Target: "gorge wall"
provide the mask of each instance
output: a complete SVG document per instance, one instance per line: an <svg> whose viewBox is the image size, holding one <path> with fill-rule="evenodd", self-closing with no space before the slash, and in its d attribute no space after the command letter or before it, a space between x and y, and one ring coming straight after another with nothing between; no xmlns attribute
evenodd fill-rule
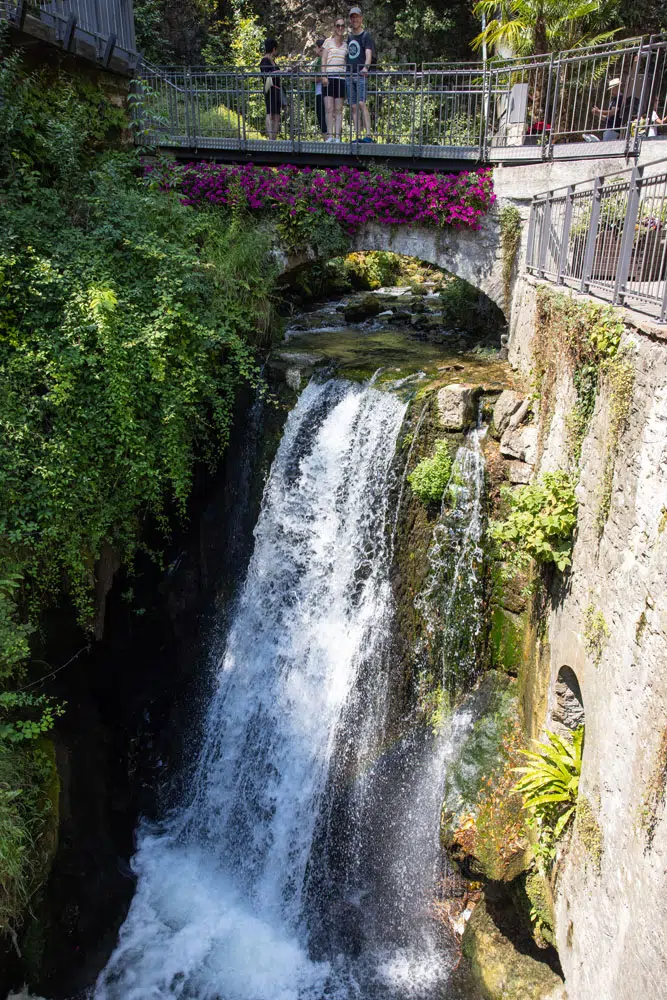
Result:
<svg viewBox="0 0 667 1000"><path fill-rule="evenodd" d="M570 1000L626 1000L664 995L664 973L667 956L667 824L664 816L667 773L667 371L667 343L656 329L641 331L625 312L621 351L635 374L628 406L619 430L617 393L610 378L601 377L593 413L582 441L578 469L578 523L571 568L559 585L553 587L540 655L534 650L531 668L520 671L521 701L525 724L530 736L585 721L585 741L577 818L570 836L562 842L554 869L556 938ZM562 350L552 383L544 384L540 404L536 473L572 466L571 441L576 388ZM540 362L540 283L524 275L515 289L510 340L510 362L531 382Z"/></svg>

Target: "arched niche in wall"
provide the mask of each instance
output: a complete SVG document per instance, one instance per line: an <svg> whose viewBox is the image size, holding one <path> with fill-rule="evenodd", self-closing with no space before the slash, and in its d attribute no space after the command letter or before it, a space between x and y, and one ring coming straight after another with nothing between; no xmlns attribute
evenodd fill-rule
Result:
<svg viewBox="0 0 667 1000"><path fill-rule="evenodd" d="M565 665L559 671L555 687L555 698L552 716L554 724L558 727L572 731L585 724L585 714L580 685L575 673L569 666Z"/></svg>

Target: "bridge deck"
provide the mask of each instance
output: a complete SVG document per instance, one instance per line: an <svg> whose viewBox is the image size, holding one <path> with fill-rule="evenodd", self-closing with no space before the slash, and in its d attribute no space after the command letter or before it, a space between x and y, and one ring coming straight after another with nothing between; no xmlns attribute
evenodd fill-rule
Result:
<svg viewBox="0 0 667 1000"><path fill-rule="evenodd" d="M357 160L418 164L437 169L453 164L531 162L554 159L592 159L637 156L643 139L655 136L661 127L651 123L667 116L667 41L652 39L644 43L640 38L572 52L487 63L403 65L396 69L375 69L368 75L366 103L371 116L373 143L358 143L346 104L341 142L325 142L316 102L317 76L310 70L296 67L273 74L283 90L278 140L266 139L264 88L267 79L256 69L232 67L211 72L189 68L157 68L144 64L137 79L136 105L139 128L145 138L180 155L270 162L339 163ZM348 91L355 78L347 77ZM614 91L611 79L621 82Z"/></svg>

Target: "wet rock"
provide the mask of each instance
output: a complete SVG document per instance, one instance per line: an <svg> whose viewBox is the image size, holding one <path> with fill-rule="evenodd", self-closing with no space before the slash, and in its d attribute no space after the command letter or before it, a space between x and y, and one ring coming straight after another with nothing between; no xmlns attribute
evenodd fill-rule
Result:
<svg viewBox="0 0 667 1000"><path fill-rule="evenodd" d="M472 970L486 1000L568 1000L562 979L544 962L523 951L519 951L510 938L503 933L491 915L487 902L484 898L474 909L466 925L462 940L462 951L471 963Z"/></svg>
<svg viewBox="0 0 667 1000"><path fill-rule="evenodd" d="M345 306L343 311L346 322L351 323L358 323L378 315L381 307L377 297L369 294L358 300L349 303Z"/></svg>
<svg viewBox="0 0 667 1000"><path fill-rule="evenodd" d="M481 387L463 383L454 383L439 389L437 397L438 411L441 424L446 431L461 431L466 429L475 422L477 401L481 393Z"/></svg>
<svg viewBox="0 0 667 1000"><path fill-rule="evenodd" d="M526 484L530 481L533 471L533 466L523 461L509 460L507 467L507 472L510 483L517 485L522 485Z"/></svg>
<svg viewBox="0 0 667 1000"><path fill-rule="evenodd" d="M516 429L508 428L504 433L500 442L500 452L505 457L534 465L537 448L537 438L538 430L537 425L527 425Z"/></svg>
<svg viewBox="0 0 667 1000"><path fill-rule="evenodd" d="M393 311L392 316L391 323L409 323L411 319L411 314L406 311L397 309Z"/></svg>
<svg viewBox="0 0 667 1000"><path fill-rule="evenodd" d="M500 439L503 433L506 429L513 414L517 412L523 403L523 398L516 392L512 390L504 390L500 395L494 407L493 420L491 427L491 433L496 439Z"/></svg>

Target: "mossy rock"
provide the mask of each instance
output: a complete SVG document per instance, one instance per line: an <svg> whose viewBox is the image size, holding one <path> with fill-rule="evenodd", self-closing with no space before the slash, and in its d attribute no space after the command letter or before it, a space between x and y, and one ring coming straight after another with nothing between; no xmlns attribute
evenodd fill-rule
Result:
<svg viewBox="0 0 667 1000"><path fill-rule="evenodd" d="M344 308L343 312L346 322L351 323L358 323L375 316L381 311L381 306L377 297L373 295L366 295L362 299L351 302Z"/></svg>
<svg viewBox="0 0 667 1000"><path fill-rule="evenodd" d="M467 924L462 940L463 953L470 963L473 974L486 1000L565 1000L566 996L562 980L547 963L523 951L519 951L512 941L500 930L484 898L475 908Z"/></svg>
<svg viewBox="0 0 667 1000"><path fill-rule="evenodd" d="M503 607L495 606L492 612L490 639L493 665L511 675L516 675L522 660L525 626L525 615L518 615Z"/></svg>

